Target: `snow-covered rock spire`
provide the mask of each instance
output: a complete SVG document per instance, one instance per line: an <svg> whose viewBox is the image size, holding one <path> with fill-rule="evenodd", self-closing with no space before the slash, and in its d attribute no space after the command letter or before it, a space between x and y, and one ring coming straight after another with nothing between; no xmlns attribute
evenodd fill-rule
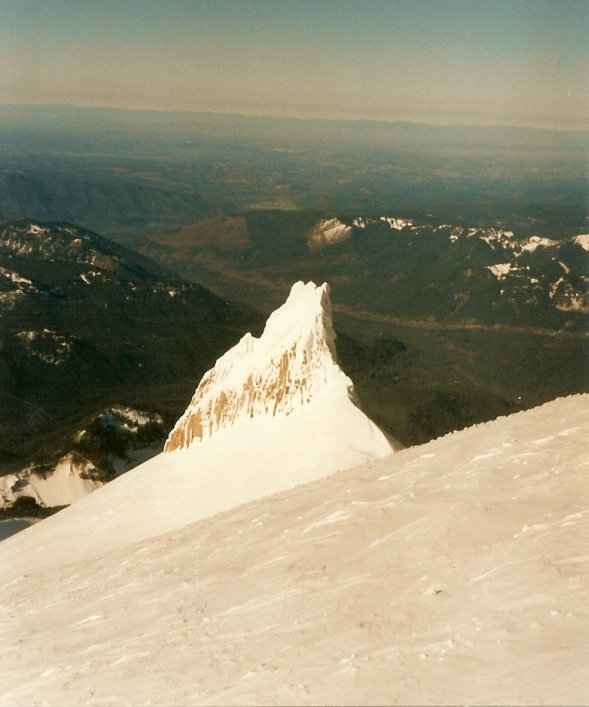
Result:
<svg viewBox="0 0 589 707"><path fill-rule="evenodd" d="M293 286L286 302L269 316L262 337L256 338L248 333L216 362L215 366L204 375L187 409L168 437L164 450L168 452L189 446L194 442L214 435L218 430L230 427L250 418L286 416L317 399L328 386L341 386L352 396L352 382L336 364L335 343L328 284L317 286L313 283L296 282Z"/></svg>

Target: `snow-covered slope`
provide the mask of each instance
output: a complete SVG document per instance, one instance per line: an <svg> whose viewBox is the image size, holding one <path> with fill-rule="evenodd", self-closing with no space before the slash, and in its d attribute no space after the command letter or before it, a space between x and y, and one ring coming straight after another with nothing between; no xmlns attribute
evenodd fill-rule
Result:
<svg viewBox="0 0 589 707"><path fill-rule="evenodd" d="M34 468L26 468L19 472L0 476L0 506L10 505L17 499L23 497L33 498L37 503L43 506L59 506L71 504L102 486L103 482L91 477L95 469L91 463L73 454L67 454L47 473L37 473Z"/></svg>
<svg viewBox="0 0 589 707"><path fill-rule="evenodd" d="M73 434L68 443L71 451L65 454L54 463L32 464L18 471L0 476L0 507L10 506L19 498L32 498L41 506L51 507L69 505L89 494L105 484L111 478L154 456L162 447L165 436L164 422L159 414L139 410L125 406L110 406L89 420L84 427ZM106 451L102 448L108 445L112 451Z"/></svg>
<svg viewBox="0 0 589 707"><path fill-rule="evenodd" d="M353 384L334 361L334 338L327 285L296 283L286 304L271 315L259 340L247 334L238 345L225 354L203 378L188 409L169 436L166 451L92 493L45 524L42 547L28 550L41 562L52 559L46 548L54 547L56 554L71 534L85 539L71 551L77 556L87 556L168 531L235 506L387 455L400 446L385 436L353 402Z"/></svg>
<svg viewBox="0 0 589 707"><path fill-rule="evenodd" d="M589 614L586 601L589 566L589 454L589 396L574 396L447 436L397 454L231 510L136 543L131 532L82 557L79 550L97 530L98 518L87 518L84 503L103 494L101 490L71 508L1 543L0 618L0 701L3 705L254 704L578 704L589 701L587 681ZM43 541L60 522L72 530L57 543ZM128 518L127 529L154 518ZM161 488L164 499L185 490ZM162 516L174 509L162 501ZM120 525L110 533L125 533Z"/></svg>

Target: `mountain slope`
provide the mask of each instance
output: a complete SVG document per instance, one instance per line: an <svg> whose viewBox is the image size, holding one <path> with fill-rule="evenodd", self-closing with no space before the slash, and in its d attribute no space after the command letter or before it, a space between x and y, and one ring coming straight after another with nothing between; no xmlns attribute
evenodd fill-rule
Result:
<svg viewBox="0 0 589 707"><path fill-rule="evenodd" d="M570 704L587 702L586 668L589 621L586 605L588 524L586 440L589 434L589 396L575 396L488 423L255 502L139 542L120 534L109 545L83 553L80 548L100 529L85 517L84 501L0 544L3 575L1 594L0 694L4 704L182 704ZM78 531L40 548L60 522L71 525L77 513ZM173 512L162 502L161 515ZM144 481L136 475L137 492Z"/></svg>
<svg viewBox="0 0 589 707"><path fill-rule="evenodd" d="M345 306L414 321L433 320L440 324L494 326L515 326L525 328L586 330L589 311L588 295L589 239L585 234L565 234L548 237L536 232L518 234L502 225L483 227L437 221L431 214L420 214L411 219L394 215L370 216L349 214L324 219L314 212L300 213L251 212L243 216L224 219L224 228L233 220L250 244L236 253L225 247L190 236L190 230L153 237L148 243L141 242L141 250L164 263L175 266L186 276L201 281L228 278L239 276L258 284L288 282L304 277L331 281L336 301Z"/></svg>
<svg viewBox="0 0 589 707"><path fill-rule="evenodd" d="M70 534L77 536L90 524L95 530L76 551L86 556L118 546L121 538L137 540L162 533L245 502L390 454L399 445L385 436L353 402L353 385L334 361L334 342L327 285L296 283L287 302L270 317L259 340L247 334L203 378L192 401L168 437L166 451L77 502L74 507L44 525L44 548L60 546ZM284 395L290 380L292 384L291 394ZM276 371L282 384L277 386Z"/></svg>
<svg viewBox="0 0 589 707"><path fill-rule="evenodd" d="M4 171L0 174L0 221L28 218L44 221L65 220L80 224L103 233L142 232L151 229L176 227L188 221L213 215L217 208L193 189L187 188L179 190L164 188L150 183L149 179L134 178L126 174L127 169L86 170L82 169L64 170L63 163L56 168L55 162L40 169L20 157L24 168Z"/></svg>
<svg viewBox="0 0 589 707"><path fill-rule="evenodd" d="M199 227L135 243L139 249L219 295L270 311L284 299L293 280L304 279L330 282L342 367L353 379L365 412L407 445L422 443L441 434L567 395L588 390L588 311L587 290L589 265L586 236L582 232L555 228L543 235L534 228L541 222L531 222L526 229L516 233L507 222L490 226L445 220L430 213L390 210L377 215L260 211L225 218L216 243L198 236ZM242 237L239 253L224 244L222 235L232 221Z"/></svg>
<svg viewBox="0 0 589 707"><path fill-rule="evenodd" d="M107 477L116 471L108 460L108 445L93 450L84 431L92 428L96 438L100 427L97 416L108 415L113 406L136 408L135 418L159 414L164 420L164 429L159 432L159 444L164 442L165 432L182 411L200 375L247 330L257 327L261 318L242 307L232 306L200 287L182 281L149 260L91 232L70 224L23 221L0 225L0 474L21 469L26 463L40 465L45 473L60 457L71 451L93 459Z"/></svg>

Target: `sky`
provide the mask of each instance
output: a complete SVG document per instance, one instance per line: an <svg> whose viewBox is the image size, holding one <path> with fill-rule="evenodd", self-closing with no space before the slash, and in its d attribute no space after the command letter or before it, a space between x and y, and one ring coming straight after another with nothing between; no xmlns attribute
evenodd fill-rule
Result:
<svg viewBox="0 0 589 707"><path fill-rule="evenodd" d="M588 70L589 0L188 0L0 0L0 103L69 103L77 105L166 110L186 110L313 118L396 120L449 124L502 124L567 129L589 129Z"/></svg>

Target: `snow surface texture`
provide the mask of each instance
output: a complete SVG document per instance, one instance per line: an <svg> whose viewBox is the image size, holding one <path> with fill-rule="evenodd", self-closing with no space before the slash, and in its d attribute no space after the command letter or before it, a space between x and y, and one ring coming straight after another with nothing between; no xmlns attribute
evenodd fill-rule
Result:
<svg viewBox="0 0 589 707"><path fill-rule="evenodd" d="M560 399L536 409L465 430L194 523L189 522L156 537L146 528L143 541L112 526L106 547L82 552L99 524L141 502L142 475L134 475L134 493L116 483L1 543L0 622L0 702L4 705L381 704L579 704L589 702L587 677L589 620L587 602L589 491L587 440L589 436L589 395ZM173 503L185 490L162 486L163 514L173 514ZM87 516L87 503L103 496L102 519ZM128 519L128 527L152 524L152 514ZM102 494L110 488L121 491L116 503ZM60 523L71 532L58 534Z"/></svg>
<svg viewBox="0 0 589 707"><path fill-rule="evenodd" d="M314 283L296 282L285 304L271 314L260 339L247 334L215 363L215 367L204 375L189 406L170 434L165 446L165 452L186 447L196 441L212 436L218 431L235 425L248 419L288 415L333 390L342 399L336 406L349 409L354 396L352 383L335 362L335 336L332 325L328 284L317 287ZM383 439L377 454L389 451ZM338 415L339 411L335 409L330 413Z"/></svg>

